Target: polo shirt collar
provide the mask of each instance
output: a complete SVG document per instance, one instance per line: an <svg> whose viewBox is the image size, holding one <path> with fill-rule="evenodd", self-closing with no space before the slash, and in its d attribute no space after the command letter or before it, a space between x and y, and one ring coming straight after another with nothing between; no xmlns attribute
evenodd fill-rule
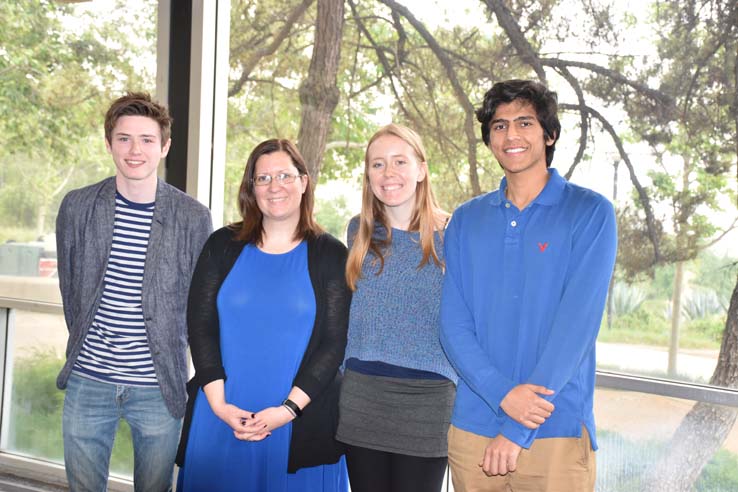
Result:
<svg viewBox="0 0 738 492"><path fill-rule="evenodd" d="M535 199L531 203L548 206L555 205L560 200L567 182L558 172L555 168L548 168L549 178L543 189ZM500 183L499 189L490 195L490 204L494 206L498 206L505 202L505 193L507 185L507 181L504 176Z"/></svg>

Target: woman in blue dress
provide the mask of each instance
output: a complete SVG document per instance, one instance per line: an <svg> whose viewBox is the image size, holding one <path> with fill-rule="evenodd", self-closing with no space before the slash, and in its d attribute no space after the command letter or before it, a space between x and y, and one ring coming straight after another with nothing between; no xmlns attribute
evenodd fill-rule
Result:
<svg viewBox="0 0 738 492"><path fill-rule="evenodd" d="M313 195L308 171L298 150L290 141L273 139L260 143L249 156L239 192L240 222L216 231L208 240L197 263L190 290L188 306L189 341L196 374L189 384L189 401L178 457L180 471L177 486L178 491L299 492L345 492L348 484L342 446L334 438L337 421L337 401L340 379L339 367L344 355L350 294L344 278L346 248L317 225L312 218Z"/></svg>

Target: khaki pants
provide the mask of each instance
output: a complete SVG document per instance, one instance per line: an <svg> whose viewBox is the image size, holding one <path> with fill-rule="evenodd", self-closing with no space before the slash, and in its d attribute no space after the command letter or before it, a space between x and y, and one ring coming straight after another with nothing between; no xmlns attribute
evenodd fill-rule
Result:
<svg viewBox="0 0 738 492"><path fill-rule="evenodd" d="M518 458L516 471L500 476L487 476L478 465L481 461L490 438L465 431L451 425L449 431L449 463L452 475L452 481L455 492L593 492L595 487L596 467L595 454L592 450L589 435L583 426L582 438L545 438L535 440L529 450L523 449Z"/></svg>

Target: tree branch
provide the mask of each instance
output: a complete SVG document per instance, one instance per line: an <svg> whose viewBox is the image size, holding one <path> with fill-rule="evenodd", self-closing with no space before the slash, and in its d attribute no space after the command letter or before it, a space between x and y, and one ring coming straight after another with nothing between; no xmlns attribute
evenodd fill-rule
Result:
<svg viewBox="0 0 738 492"><path fill-rule="evenodd" d="M416 125L417 121L405 105L395 84L395 80L393 76L393 68L382 47L378 45L364 23L362 18L358 14L355 3L351 0L347 0L352 12L353 17L356 22L359 29L367 39L375 52L379 61L383 68L386 76L389 77L390 84L390 88L400 109L407 119Z"/></svg>
<svg viewBox="0 0 738 492"><path fill-rule="evenodd" d="M511 43L524 62L532 67L541 81L545 83L546 79L546 75L540 59L526 38L519 25L503 1L499 0L483 0L486 5L496 16L499 24L507 35Z"/></svg>
<svg viewBox="0 0 738 492"><path fill-rule="evenodd" d="M736 227L738 224L738 216L733 221L730 226L724 229L718 236L714 238L709 242L701 246L700 246L699 250L704 250L709 248L714 245L726 236L727 234L736 229Z"/></svg>
<svg viewBox="0 0 738 492"><path fill-rule="evenodd" d="M464 128L467 138L467 152L469 164L469 174L473 195L482 194L477 171L477 160L476 151L477 139L475 135L475 110L459 81L453 66L445 51L422 23L404 6L392 0L379 0L383 3L407 19L410 23L426 42L441 64L452 87L455 97L463 108L466 116Z"/></svg>
<svg viewBox="0 0 738 492"><path fill-rule="evenodd" d="M631 181L637 191L641 205L646 215L646 224L649 238L652 244L654 252L654 264L659 263L662 259L659 237L656 226L656 222L647 192L640 183L636 175L634 167L627 153L624 148L622 141L613 127L606 118L593 108L589 106L585 106L585 110L591 115L601 122L603 127L610 135L623 161L628 169ZM580 105L566 104L560 104L560 108L566 110L581 110Z"/></svg>
<svg viewBox="0 0 738 492"><path fill-rule="evenodd" d="M558 69L561 74L574 90L577 96L579 104L580 124L580 135L578 152L577 153L572 164L565 175L566 180L570 179L575 169L583 157L586 146L588 133L588 121L585 101L583 92L579 83L567 68L560 68Z"/></svg>
<svg viewBox="0 0 738 492"><path fill-rule="evenodd" d="M675 108L675 102L673 97L667 94L649 87L639 82L631 80L618 72L595 64L561 59L550 59L546 58L541 60L541 64L554 68L581 68L604 76L635 89L638 92L658 102L672 110Z"/></svg>
<svg viewBox="0 0 738 492"><path fill-rule="evenodd" d="M236 95L240 92L252 71L263 57L274 54L281 44L288 36L294 25L307 9L312 4L313 0L304 0L299 4L289 13L281 29L277 32L269 45L252 53L244 62L244 67L240 76L228 90L228 97L232 97Z"/></svg>

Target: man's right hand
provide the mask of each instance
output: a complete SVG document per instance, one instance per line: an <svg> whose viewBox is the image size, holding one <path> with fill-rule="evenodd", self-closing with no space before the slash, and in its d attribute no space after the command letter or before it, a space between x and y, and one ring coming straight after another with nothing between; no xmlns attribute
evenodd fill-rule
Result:
<svg viewBox="0 0 738 492"><path fill-rule="evenodd" d="M512 389L503 399L500 405L502 409L506 414L517 422L530 429L537 429L551 414L554 411L555 405L538 395L551 395L555 392L545 387L531 384L520 384Z"/></svg>

